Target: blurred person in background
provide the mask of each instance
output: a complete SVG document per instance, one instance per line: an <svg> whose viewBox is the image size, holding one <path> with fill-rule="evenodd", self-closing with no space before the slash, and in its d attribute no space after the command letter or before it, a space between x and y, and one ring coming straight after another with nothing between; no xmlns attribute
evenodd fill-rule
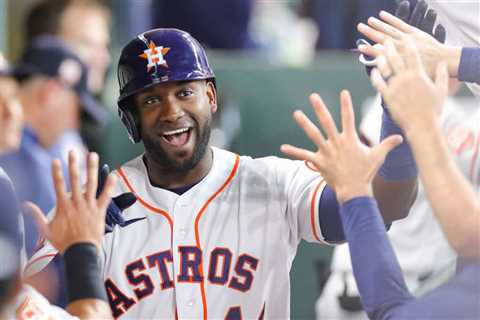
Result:
<svg viewBox="0 0 480 320"><path fill-rule="evenodd" d="M59 37L88 67L88 88L98 99L102 94L104 90L106 74L110 65L111 59L109 50L111 14L107 1L101 0L41 0L34 3L27 13L25 19L26 41L28 46L36 37L48 35ZM99 150L102 146L102 139L107 119L106 107L98 103L97 117L91 117L87 112L82 112L81 134L90 150Z"/></svg>
<svg viewBox="0 0 480 320"><path fill-rule="evenodd" d="M355 28L356 24L361 21L366 21L367 18L376 14L381 10L394 11L397 0L342 0L330 1L302 0L298 10L300 16L309 17L314 21L318 29L318 35L315 46L317 50L328 49L349 49L355 47L355 42L359 37L356 32L352 32Z"/></svg>
<svg viewBox="0 0 480 320"><path fill-rule="evenodd" d="M208 48L229 50L242 49L253 49L257 47L250 34L249 27L255 0L206 1L188 0L179 1L159 0L152 3L152 17L153 27L172 28L176 28L184 30L188 32L202 44Z"/></svg>
<svg viewBox="0 0 480 320"><path fill-rule="evenodd" d="M23 112L18 97L18 83L12 75L11 70L6 60L0 51L0 127L2 131L0 135L0 154L7 153L15 150L20 145L21 133L23 126Z"/></svg>
<svg viewBox="0 0 480 320"><path fill-rule="evenodd" d="M84 110L94 117L98 117L97 111L98 107L95 100L90 94L87 87L87 68L74 53L69 50L59 39L51 37L38 37L23 53L19 66L15 68L15 75L20 84L19 97L23 109L24 123L21 142L19 149L15 151L0 157L0 164L12 179L20 201L33 201L46 213L55 206L55 195L53 183L50 177L51 169L51 161L55 158L61 159L64 171L67 171L67 155L70 150L76 150L80 155L80 164L82 175L84 175L86 148L79 134L80 120L80 110ZM39 235L34 222L26 216L25 223L26 236L25 241L27 255L31 254L39 243ZM51 295L47 295L60 305L64 305L66 297L55 298L56 293L52 291ZM55 286L50 283L44 287L54 291ZM60 262L56 269L62 269Z"/></svg>
<svg viewBox="0 0 480 320"><path fill-rule="evenodd" d="M48 223L42 218L38 207L33 208L36 212L46 236L60 250L67 260L67 273L69 294L68 313L62 309L52 305L37 291L25 283L20 273L25 262L23 216L21 212L19 202L12 183L5 171L0 167L0 240L0 251L2 255L2 263L0 267L0 319L7 319L77 319L110 318L111 314L106 299L104 288L98 280L101 275L98 262L98 249L95 244L99 242L103 233L104 217L103 213L108 203L111 190L112 178L104 187L101 198L88 207L84 205L86 201L79 197L79 201L72 201L63 193L57 192L57 198L65 204L58 212L52 222ZM21 140L23 123L23 111L18 98L18 85L12 71L0 52L0 154L13 153L19 146ZM98 155L89 155L89 164L91 188L96 189L95 179L98 165ZM59 161L53 166L57 179L55 183L57 190L65 190ZM70 172L79 171L73 163L70 167ZM74 215L76 219L71 219L68 215Z"/></svg>
<svg viewBox="0 0 480 320"><path fill-rule="evenodd" d="M111 61L109 50L110 38L110 25L111 15L110 10L105 1L99 0L41 0L34 3L27 14L25 23L26 27L26 39L27 45L33 41L36 37L46 35L52 35L57 36L63 40L84 62L89 67L88 83L89 89L96 94L100 94L104 86L105 76Z"/></svg>

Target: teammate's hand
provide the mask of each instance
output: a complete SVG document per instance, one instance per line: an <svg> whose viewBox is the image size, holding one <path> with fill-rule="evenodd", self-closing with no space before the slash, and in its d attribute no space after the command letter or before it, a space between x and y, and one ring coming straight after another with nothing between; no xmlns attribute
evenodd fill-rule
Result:
<svg viewBox="0 0 480 320"><path fill-rule="evenodd" d="M105 221L106 209L111 199L111 195L113 191L115 182L115 176L110 175L107 179L102 193L96 198L98 163L98 155L95 153L89 153L87 161L87 182L83 193L80 183L80 176L75 152L71 151L69 154L69 172L72 191L70 196L66 191L65 184L60 161L57 159L52 162L52 173L57 201L56 212L50 223L38 207L31 203L26 203L35 219L42 234L62 254L67 248L76 243L86 242L95 244L100 249L105 227Z"/></svg>
<svg viewBox="0 0 480 320"><path fill-rule="evenodd" d="M426 10L426 3L421 1L417 5L410 18L409 24L402 20L403 16L397 17L385 11L380 11L380 16L381 20L374 17L368 18L368 25L362 23L358 24L357 29L369 39L378 45L373 46L362 44L358 46L359 51L366 55L377 57L383 54L385 42L389 40L394 42L398 49L399 54L403 56L406 54L404 49L406 36L410 37L418 49L422 62L425 66L427 74L432 78L435 76L435 71L437 64L441 61L447 61L449 65L449 73L451 77L456 77L458 72L458 65L460 60L461 48L448 46L443 44L445 40L445 30L441 24L434 28L436 17L436 13L432 10Z"/></svg>
<svg viewBox="0 0 480 320"><path fill-rule="evenodd" d="M356 132L353 107L349 91L343 90L340 96L342 127L342 132L338 132L337 128L326 106L318 94L311 94L310 100L317 117L328 138L325 139L318 127L311 122L302 111L295 111L293 115L295 120L317 147L317 151L311 151L288 145L281 145L281 151L295 158L307 161L314 165L330 186L335 190L340 203L359 196L372 196L372 181L387 154L394 148L402 142L401 136L395 135L389 137L374 147L368 147L361 142Z"/></svg>
<svg viewBox="0 0 480 320"><path fill-rule="evenodd" d="M390 40L386 41L386 51L382 58L385 62L372 71L371 78L372 83L386 101L387 107L393 118L404 131L407 136L413 131L418 130L427 130L432 123L437 117L448 95L448 73L446 63L442 62L436 65L434 81L428 76L422 64L418 51L415 46L414 40L407 37L403 57L398 53L397 48ZM386 82L384 78L390 79Z"/></svg>
<svg viewBox="0 0 480 320"><path fill-rule="evenodd" d="M112 232L115 225L123 226L127 224L125 220L122 215L123 211L128 208L135 203L137 199L135 195L129 191L118 196L113 198L110 202L107 208L106 215L105 233ZM99 171L97 193L96 191L97 198L103 190L106 180L110 173L109 165L104 164Z"/></svg>

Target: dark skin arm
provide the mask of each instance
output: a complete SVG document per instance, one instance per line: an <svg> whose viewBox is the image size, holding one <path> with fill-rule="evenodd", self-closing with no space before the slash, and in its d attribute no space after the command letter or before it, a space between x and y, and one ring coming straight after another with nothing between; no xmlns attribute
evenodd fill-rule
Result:
<svg viewBox="0 0 480 320"><path fill-rule="evenodd" d="M373 190L374 196L378 203L379 208L384 220L385 224L389 224L394 221L407 217L408 213L416 198L418 187L418 179L413 179L402 181L387 181L381 176L377 174L373 181Z"/></svg>

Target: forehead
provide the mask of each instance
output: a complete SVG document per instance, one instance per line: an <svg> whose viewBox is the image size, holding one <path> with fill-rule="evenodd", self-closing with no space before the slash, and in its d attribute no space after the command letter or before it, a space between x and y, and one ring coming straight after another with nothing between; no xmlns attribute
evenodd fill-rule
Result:
<svg viewBox="0 0 480 320"><path fill-rule="evenodd" d="M148 88L137 94L134 96L137 96L154 93L169 92L167 91L175 90L179 88L188 87L199 88L203 85L205 81L201 80L197 80L193 81L179 81L163 83L157 84Z"/></svg>

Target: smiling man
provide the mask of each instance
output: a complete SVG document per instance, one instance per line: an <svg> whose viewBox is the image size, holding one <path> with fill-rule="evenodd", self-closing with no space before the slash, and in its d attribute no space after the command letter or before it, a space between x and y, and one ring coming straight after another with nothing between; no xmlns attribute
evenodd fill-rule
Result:
<svg viewBox="0 0 480 320"><path fill-rule="evenodd" d="M176 29L155 29L136 36L122 51L118 68L120 95L118 102L120 116L133 142L143 141L146 153L128 162L115 172L120 177L116 192L134 192L139 201L124 212L125 219L134 222L126 226L116 226L103 239L105 284L113 316L136 319L185 318L205 319L276 318L290 318L290 286L289 273L300 240L321 243L343 241L344 237L335 194L316 170L305 162L270 157L255 159L210 146L209 140L212 118L218 107L215 78L203 49L196 40L187 33ZM374 188L387 224L406 215L415 195L416 171L412 169L409 154L400 148L401 164L395 156L387 159L381 175L375 175ZM316 153L287 148L283 151L311 163ZM304 115L296 113L294 118L313 140L310 130L315 127ZM332 117L317 110L322 101L318 95L312 95L311 101L319 117ZM385 143L392 150L400 141L386 138ZM36 256L34 261L39 262L46 258Z"/></svg>

